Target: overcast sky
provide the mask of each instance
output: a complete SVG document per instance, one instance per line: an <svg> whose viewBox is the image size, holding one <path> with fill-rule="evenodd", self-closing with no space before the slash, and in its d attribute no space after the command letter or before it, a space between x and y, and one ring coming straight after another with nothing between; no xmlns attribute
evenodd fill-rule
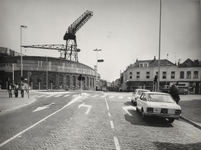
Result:
<svg viewBox="0 0 201 150"><path fill-rule="evenodd" d="M158 58L159 44L159 20L160 0L0 0L0 47L7 47L16 51L20 52L20 25L25 25L29 27L22 31L23 45L50 44L65 44L63 37L68 27L80 16L87 10L93 11L93 15L89 21L80 28L76 34L78 47L81 51L78 56L80 62L85 64L93 68L96 63L96 52L92 49L102 49L98 54L98 59L104 59L104 62L98 63L98 71L104 80L113 81L119 77L121 71L125 70L128 65L134 63L138 57L139 60L149 60L155 57ZM197 59L201 60L201 9L199 0L162 0L161 49L161 59L166 59L168 54L168 59L174 63L181 59L182 62L189 58L193 60ZM60 56L59 52L55 50L31 49L23 49L23 53L26 55L58 57Z"/></svg>

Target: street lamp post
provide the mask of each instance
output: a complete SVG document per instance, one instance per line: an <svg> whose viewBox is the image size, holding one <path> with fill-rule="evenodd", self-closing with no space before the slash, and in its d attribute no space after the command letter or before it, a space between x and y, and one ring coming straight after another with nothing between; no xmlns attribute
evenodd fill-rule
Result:
<svg viewBox="0 0 201 150"><path fill-rule="evenodd" d="M97 80L98 76L97 78L98 68L98 51L101 51L101 49L94 49L94 51L97 51L97 56L96 69L96 81L95 85L97 82ZM97 85L96 86L97 88Z"/></svg>
<svg viewBox="0 0 201 150"><path fill-rule="evenodd" d="M23 66L22 63L23 65L22 60L22 28L27 28L27 26L21 25L20 28L20 45L21 59L21 79L23 76Z"/></svg>

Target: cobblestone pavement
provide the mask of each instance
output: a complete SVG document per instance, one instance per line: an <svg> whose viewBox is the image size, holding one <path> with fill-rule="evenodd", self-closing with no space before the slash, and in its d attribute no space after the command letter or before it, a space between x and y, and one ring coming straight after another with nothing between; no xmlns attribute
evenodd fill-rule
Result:
<svg viewBox="0 0 201 150"><path fill-rule="evenodd" d="M170 150L175 149L186 150L190 149L199 150L201 146L201 131L193 126L179 119L170 125L166 120L157 118L152 118L145 121L142 119L140 113L136 112L135 107L131 106L130 100L119 95L119 98L107 96L105 97L99 93L98 93L93 96L84 95L71 104L64 108L60 104L64 105L65 97L56 97L49 100L57 102L54 107L61 110L60 111L42 121L34 127L19 135L7 144L0 148L1 149L11 150L15 149L26 150L80 150L131 150L135 149L138 150L145 150L149 149L158 150L165 149ZM129 107L127 114L123 108L123 107ZM42 102L42 97L38 99ZM37 114L42 115L42 111Z"/></svg>

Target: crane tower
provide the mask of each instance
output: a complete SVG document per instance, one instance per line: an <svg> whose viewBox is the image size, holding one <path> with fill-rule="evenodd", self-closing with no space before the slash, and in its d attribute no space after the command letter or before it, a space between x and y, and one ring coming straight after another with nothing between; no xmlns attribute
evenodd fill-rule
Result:
<svg viewBox="0 0 201 150"><path fill-rule="evenodd" d="M80 52L80 49L77 48L76 33L93 15L93 12L88 10L87 10L77 19L69 26L64 36L63 35L63 40L67 41L66 42L66 45L62 44L55 44L37 45L29 45L23 46L21 47L28 48L34 48L45 49L58 50L60 53L60 58L62 58L78 62L78 52Z"/></svg>

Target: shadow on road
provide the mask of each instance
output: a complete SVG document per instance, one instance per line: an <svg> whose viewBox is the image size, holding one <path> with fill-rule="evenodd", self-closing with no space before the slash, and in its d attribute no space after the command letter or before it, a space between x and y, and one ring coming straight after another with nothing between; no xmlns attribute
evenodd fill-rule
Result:
<svg viewBox="0 0 201 150"><path fill-rule="evenodd" d="M165 127L165 128L169 127L173 127L173 125L169 123L168 122L165 118L153 117L147 117L146 120L142 119L141 114L141 113L134 110L128 110L131 115L132 113L132 116L131 116L127 114L125 114L125 120L129 122L134 125L148 126L157 127Z"/></svg>
<svg viewBox="0 0 201 150"><path fill-rule="evenodd" d="M196 150L200 150L201 146L201 143L184 144L176 143L170 143L158 142L154 142L154 143L157 148L157 149L161 150L162 149L170 149L185 150L191 150L189 149Z"/></svg>

